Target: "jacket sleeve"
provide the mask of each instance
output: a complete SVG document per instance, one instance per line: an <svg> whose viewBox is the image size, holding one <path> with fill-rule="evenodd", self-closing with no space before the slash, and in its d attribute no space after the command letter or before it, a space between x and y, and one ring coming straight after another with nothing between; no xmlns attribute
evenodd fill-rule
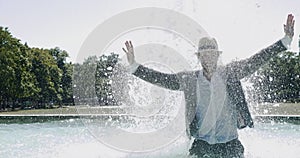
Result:
<svg viewBox="0 0 300 158"><path fill-rule="evenodd" d="M285 45L282 41L283 40L280 40L278 41L272 45L262 50L258 53L247 59L230 63L226 68L228 73L230 74L234 73L239 80L249 75L250 75L256 71L263 65L268 61L274 56L283 51L287 50L286 46Z"/></svg>
<svg viewBox="0 0 300 158"><path fill-rule="evenodd" d="M179 76L176 74L170 74L159 72L155 70L148 68L142 65L139 65L133 74L143 80L156 85L172 90L179 90L180 88L180 83Z"/></svg>

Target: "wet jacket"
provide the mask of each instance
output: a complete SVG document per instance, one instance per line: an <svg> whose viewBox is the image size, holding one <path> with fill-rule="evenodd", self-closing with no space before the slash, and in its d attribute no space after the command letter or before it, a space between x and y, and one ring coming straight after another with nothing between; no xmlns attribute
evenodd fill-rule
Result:
<svg viewBox="0 0 300 158"><path fill-rule="evenodd" d="M240 80L247 76L252 74L257 70L275 55L287 49L284 45L281 40L280 40L268 47L258 52L258 53L247 59L230 63L223 68L224 75L226 78L226 89L229 95L230 102L236 106L237 114L237 128L240 129L247 127L253 127L253 123L242 88ZM174 74L170 74L159 72L141 65L139 65L136 70L133 74L138 77L146 81L159 86L172 90L177 90L184 91L184 94L186 103L185 107L186 127L187 136L191 137L191 131L196 130L193 122L196 112L196 94L197 74L200 71L189 71L181 72Z"/></svg>

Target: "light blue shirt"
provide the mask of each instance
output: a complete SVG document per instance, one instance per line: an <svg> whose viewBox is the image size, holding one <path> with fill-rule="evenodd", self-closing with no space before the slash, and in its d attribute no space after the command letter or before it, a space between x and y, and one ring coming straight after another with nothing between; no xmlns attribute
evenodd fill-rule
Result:
<svg viewBox="0 0 300 158"><path fill-rule="evenodd" d="M197 126L198 132L197 132L192 136L196 139L204 140L210 144L223 143L225 143L237 138L238 138L237 127L237 118L236 109L232 103L231 105L227 92L225 97L223 109L221 110L220 115L215 123L215 126L209 132L205 134L200 134L202 133L200 130L202 124L210 103L211 99L211 88L212 84L205 77L201 71L198 76L197 87L197 97L200 99L197 99L196 117L198 121Z"/></svg>

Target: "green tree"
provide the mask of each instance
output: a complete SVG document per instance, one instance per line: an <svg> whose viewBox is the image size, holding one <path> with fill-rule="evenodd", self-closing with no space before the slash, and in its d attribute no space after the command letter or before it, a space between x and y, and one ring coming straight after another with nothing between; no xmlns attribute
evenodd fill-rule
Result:
<svg viewBox="0 0 300 158"><path fill-rule="evenodd" d="M0 93L0 101L11 102L10 106L14 109L16 107L21 104L16 105L17 101L19 104L23 100L30 97L35 95L40 89L35 85L36 80L35 76L31 73L32 64L29 59L30 59L29 48L26 43L24 46L20 41L20 40L13 37L7 28L0 27L0 75L1 73L0 80L0 86L1 84Z"/></svg>
<svg viewBox="0 0 300 158"><path fill-rule="evenodd" d="M77 104L90 105L96 105L97 103L95 91L95 74L97 62L98 59L97 56L89 56L88 58L84 60L82 64L78 63L74 64L73 81L73 86L74 100Z"/></svg>
<svg viewBox="0 0 300 158"><path fill-rule="evenodd" d="M97 66L95 76L96 80L95 81L95 86L96 94L98 98L99 103L102 105L112 105L116 104L116 101L113 95L112 85L112 80L111 78L113 74L114 69L119 59L119 55L114 53L109 54L111 55L103 55L99 57L99 61L97 62Z"/></svg>
<svg viewBox="0 0 300 158"><path fill-rule="evenodd" d="M33 54L33 58L32 61L33 67L32 71L35 75L37 80L37 84L40 89L40 90L39 94L35 97L39 103L38 108L44 108L48 102L49 103L60 102L61 100L61 89L59 85L61 78L62 74L61 70L57 66L56 62L49 52L49 50L47 50L36 48L32 48L31 50Z"/></svg>
<svg viewBox="0 0 300 158"><path fill-rule="evenodd" d="M73 103L72 78L72 74L73 70L72 63L67 63L66 59L70 56L69 55L66 51L62 50L57 47L53 49L48 50L53 57L56 62L59 69L61 70L62 74L61 79L59 83L57 83L58 85L61 98L61 102L66 103Z"/></svg>
<svg viewBox="0 0 300 158"><path fill-rule="evenodd" d="M73 70L73 64L71 63L66 63L63 70L63 75L61 81L62 88L63 90L62 99L63 103L74 105L73 94L72 80Z"/></svg>
<svg viewBox="0 0 300 158"><path fill-rule="evenodd" d="M62 103L73 103L72 84L72 79L73 67L72 63L67 63L66 60L69 56L67 52L63 50L61 50L57 47L53 49L47 49L31 48L26 44L22 44L20 40L12 36L7 28L0 27L0 74L1 72L0 81L0 110L9 107L15 108L20 106L24 108L24 102L29 102L36 105L37 108L45 107L49 103L62 105Z"/></svg>
<svg viewBox="0 0 300 158"><path fill-rule="evenodd" d="M261 102L299 102L300 92L300 70L299 72L300 66L300 55L292 52L284 52L279 55L274 57L263 67L250 79L253 84L254 89L252 93L256 97L252 97L257 99Z"/></svg>

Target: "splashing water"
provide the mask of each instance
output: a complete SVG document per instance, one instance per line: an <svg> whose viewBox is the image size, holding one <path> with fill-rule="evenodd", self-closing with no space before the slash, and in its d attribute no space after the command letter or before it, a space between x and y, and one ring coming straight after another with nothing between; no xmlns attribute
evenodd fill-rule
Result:
<svg viewBox="0 0 300 158"><path fill-rule="evenodd" d="M71 157L76 158L86 157L93 158L105 157L106 158L120 158L137 157L172 158L176 157L181 158L186 156L188 142L185 137L182 137L173 144L159 150L147 153L128 153L115 150L103 144L96 140L82 123L82 119L68 119L70 120L48 122L44 123L20 124L0 124L0 157L11 158L17 157L30 158L37 158L41 157L52 158L54 157L59 158ZM255 158L260 157L269 158L278 157L276 158L297 157L300 153L300 126L295 124L270 122L268 123L256 123L256 127L253 129L246 129L239 132L241 141L245 148L245 156L249 158ZM100 124L94 124L94 126L101 126L104 128L105 121Z"/></svg>

